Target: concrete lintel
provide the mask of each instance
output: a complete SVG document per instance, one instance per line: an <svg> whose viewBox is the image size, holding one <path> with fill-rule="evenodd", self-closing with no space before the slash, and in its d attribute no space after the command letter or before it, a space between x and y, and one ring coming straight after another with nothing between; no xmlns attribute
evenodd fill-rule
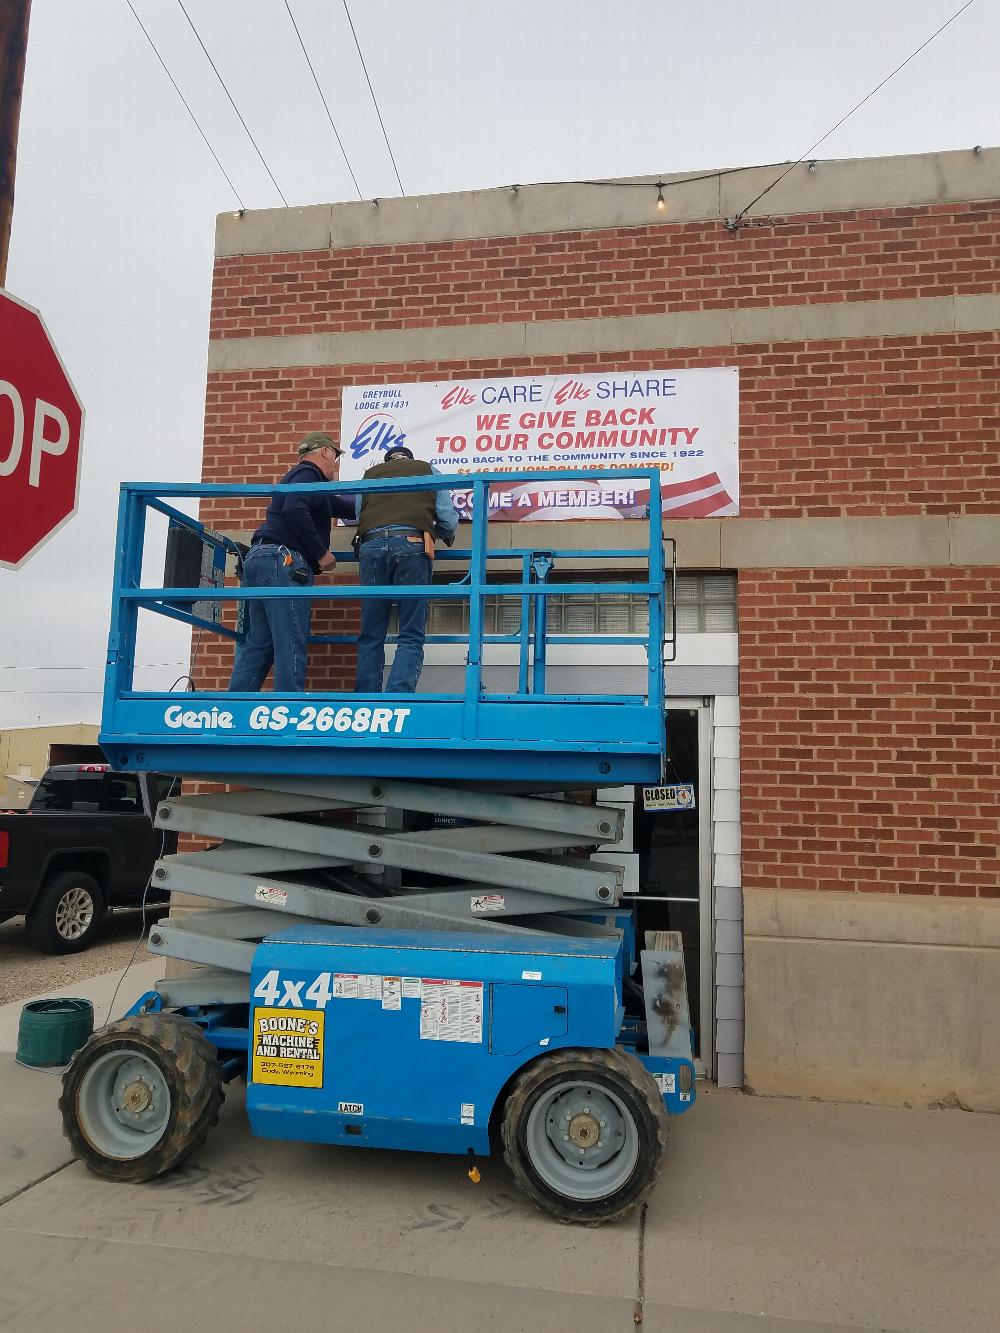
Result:
<svg viewBox="0 0 1000 1333"><path fill-rule="evenodd" d="M209 345L208 371L213 374L256 369L441 361L507 357L590 354L604 352L661 351L668 361L671 349L925 335L954 332L958 325L957 302L979 303L962 306L962 332L1000 329L1000 297L944 297L860 302L837 302L626 317L475 324L337 334L322 333L212 340Z"/></svg>
<svg viewBox="0 0 1000 1333"><path fill-rule="evenodd" d="M737 309L732 312L732 342L738 344L863 338L952 332L955 325L955 308L953 296L853 302L826 302L802 305Z"/></svg>
<svg viewBox="0 0 1000 1333"><path fill-rule="evenodd" d="M377 209L368 201L251 211L240 217L228 211L217 218L216 256L427 243L569 231L718 220L738 214L754 196L772 184L785 167L780 164L735 170L709 169L629 178L637 184L653 185L658 179L669 185L667 214L656 213L653 191L574 183L519 186L516 192L507 185L482 190L396 199L380 199ZM1000 194L1000 148L986 148L979 155L970 150L876 158L820 161L815 172L799 164L752 210L752 217L909 206L995 198Z"/></svg>
<svg viewBox="0 0 1000 1333"><path fill-rule="evenodd" d="M960 295L955 297L955 330L976 332L993 330L1000 327L1000 294L983 294L979 295Z"/></svg>
<svg viewBox="0 0 1000 1333"><path fill-rule="evenodd" d="M732 323L735 313L728 310L701 311L598 319L550 320L531 322L526 325L525 352L530 355L629 351L660 347L667 348L727 346L733 342Z"/></svg>
<svg viewBox="0 0 1000 1333"><path fill-rule="evenodd" d="M1000 903L990 900L944 898L877 893L865 894L756 889L744 889L744 937L790 940L819 940L1000 949Z"/></svg>
<svg viewBox="0 0 1000 1333"><path fill-rule="evenodd" d="M725 519L721 525L721 567L729 569L761 568L898 567L945 566L949 565L949 518L942 516L907 516L878 518Z"/></svg>
<svg viewBox="0 0 1000 1333"><path fill-rule="evenodd" d="M985 515L981 516L954 516L949 519L949 538L950 564L957 566L1000 566L1000 516Z"/></svg>
<svg viewBox="0 0 1000 1333"><path fill-rule="evenodd" d="M878 208L891 208L994 197L1000 190L1000 150L992 149L976 155L971 148L957 151L872 158L818 161L814 172L809 172L807 162L796 167L750 211L752 217ZM751 172L722 178L720 200L724 216L736 215L781 173L771 168L758 168Z"/></svg>
<svg viewBox="0 0 1000 1333"><path fill-rule="evenodd" d="M280 208L251 210L244 213L230 211L218 215L216 222L216 256L323 250L331 248L331 217L334 207L328 203L287 209Z"/></svg>

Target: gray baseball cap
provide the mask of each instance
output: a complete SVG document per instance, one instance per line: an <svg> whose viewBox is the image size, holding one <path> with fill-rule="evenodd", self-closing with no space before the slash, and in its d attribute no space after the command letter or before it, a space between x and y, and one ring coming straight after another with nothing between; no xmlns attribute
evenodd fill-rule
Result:
<svg viewBox="0 0 1000 1333"><path fill-rule="evenodd" d="M324 447L329 447L335 450L338 455L342 455L342 450L329 435L324 432L314 431L306 434L299 445L297 451L300 457Z"/></svg>

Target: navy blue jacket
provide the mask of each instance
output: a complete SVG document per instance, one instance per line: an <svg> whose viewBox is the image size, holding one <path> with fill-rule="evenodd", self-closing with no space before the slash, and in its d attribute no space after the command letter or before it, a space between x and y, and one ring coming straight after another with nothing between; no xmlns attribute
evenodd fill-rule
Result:
<svg viewBox="0 0 1000 1333"><path fill-rule="evenodd" d="M278 484L303 486L301 493L275 495L269 504L264 522L254 533L253 540L285 546L298 552L315 573L319 571L319 559L329 550L332 518L339 518L355 522L355 501L353 496L311 492L307 488L318 482L325 483L327 479L319 467L306 458L295 465Z"/></svg>

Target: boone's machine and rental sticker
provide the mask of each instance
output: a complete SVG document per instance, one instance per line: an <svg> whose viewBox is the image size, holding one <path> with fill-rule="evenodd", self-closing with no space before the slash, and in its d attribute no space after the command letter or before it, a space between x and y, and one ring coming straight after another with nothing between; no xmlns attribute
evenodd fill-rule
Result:
<svg viewBox="0 0 1000 1333"><path fill-rule="evenodd" d="M599 479L553 485L538 482L491 487L490 517L506 521L569 519L624 519L645 517L649 490L626 476L629 469L656 467L660 472L665 517L729 516L739 512L738 424L739 373L736 367L669 370L346 387L342 401L343 481L357 479L394 444L406 444L417 458L428 461L445 477L470 473L575 470L623 472L622 481ZM452 492L459 513L469 511L469 492Z"/></svg>

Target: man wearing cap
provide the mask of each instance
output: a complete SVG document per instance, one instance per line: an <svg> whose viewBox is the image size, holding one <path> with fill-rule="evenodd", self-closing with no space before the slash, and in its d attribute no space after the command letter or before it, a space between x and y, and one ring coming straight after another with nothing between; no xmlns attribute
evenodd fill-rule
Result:
<svg viewBox="0 0 1000 1333"><path fill-rule="evenodd" d="M270 500L264 522L255 532L243 564L241 586L266 588L311 586L316 574L333 570L337 562L330 548L332 518L355 519L354 497L310 490L311 486L337 479L342 451L325 432L309 432L298 446L299 461L281 478L280 485L301 486L301 492L276 495ZM311 600L303 598L249 600L245 605L243 638L238 642L228 690L258 692L273 664L274 670L273 688L277 692L301 692L305 687Z"/></svg>
<svg viewBox="0 0 1000 1333"><path fill-rule="evenodd" d="M437 490L382 491L357 496L360 583L369 586L430 585L432 576L433 544L436 537L451 545L458 525L458 516L447 489ZM428 598L401 598L397 600L399 628L396 651L386 688L388 693L414 693L422 667ZM385 660L385 642L393 600L387 598L363 598L354 692L368 694L382 692ZM406 446L396 445L387 449L383 461L365 471L363 480L372 480L433 475L431 464L417 460Z"/></svg>

